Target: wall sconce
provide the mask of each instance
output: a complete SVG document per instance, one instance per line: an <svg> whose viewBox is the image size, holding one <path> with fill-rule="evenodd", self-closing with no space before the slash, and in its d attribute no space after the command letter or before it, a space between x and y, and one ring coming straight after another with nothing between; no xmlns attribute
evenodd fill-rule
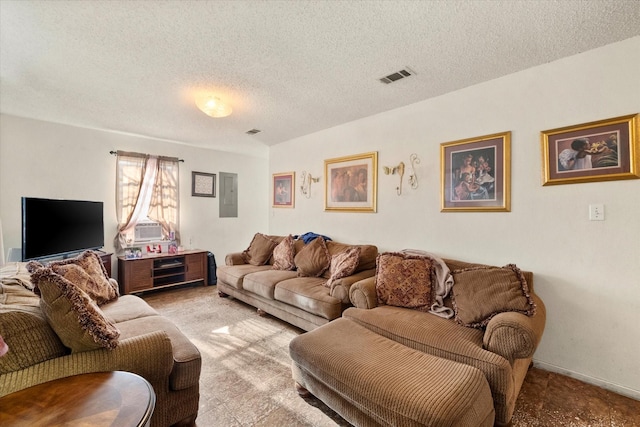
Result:
<svg viewBox="0 0 640 427"><path fill-rule="evenodd" d="M311 174L306 172L307 171L302 171L301 175L302 177L302 183L300 187L300 190L302 194L305 198L310 198L311 196L310 189L313 182L317 183L320 179L320 177L313 178Z"/></svg>
<svg viewBox="0 0 640 427"><path fill-rule="evenodd" d="M197 107L203 112L207 115L214 118L220 118L228 116L232 113L232 109L229 105L224 103L217 97L210 95L197 96L195 102Z"/></svg>
<svg viewBox="0 0 640 427"><path fill-rule="evenodd" d="M390 174L394 174L398 173L400 177L400 183L398 187L396 187L397 193L399 195L401 195L402 191L402 183L405 167L405 166L404 162L400 162L397 166L393 167L383 167L384 173L388 175Z"/></svg>
<svg viewBox="0 0 640 427"><path fill-rule="evenodd" d="M383 170L386 175L393 175L397 173L399 175L400 181L399 186L396 188L398 196L402 194L402 182L405 170L405 166L404 162L400 162L397 166L390 167L384 166ZM415 170L415 164L421 163L416 153L410 154L411 169L411 173L408 178L408 182L412 189L418 189L418 181L417 176Z"/></svg>
<svg viewBox="0 0 640 427"><path fill-rule="evenodd" d="M418 188L418 181L417 176L415 172L415 164L419 164L420 163L420 159L418 158L417 154L414 153L410 155L411 169L412 173L409 176L408 180L411 187L414 190Z"/></svg>

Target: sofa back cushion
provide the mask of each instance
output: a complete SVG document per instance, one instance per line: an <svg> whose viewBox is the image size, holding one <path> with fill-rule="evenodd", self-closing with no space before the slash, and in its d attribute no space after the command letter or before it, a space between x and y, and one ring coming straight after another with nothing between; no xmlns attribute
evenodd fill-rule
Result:
<svg viewBox="0 0 640 427"><path fill-rule="evenodd" d="M271 258L273 250L278 243L262 233L256 233L253 238L248 248L242 253L244 261L249 264L258 266L266 264Z"/></svg>
<svg viewBox="0 0 640 427"><path fill-rule="evenodd" d="M298 272L298 276L303 277L320 277L330 266L331 258L324 240L322 237L318 237L310 243L304 246L296 255L294 259Z"/></svg>
<svg viewBox="0 0 640 427"><path fill-rule="evenodd" d="M477 328L483 328L496 315L503 312L518 312L530 316L535 314L535 305L530 295L526 280L522 272L515 265L511 264L504 267L478 266L452 270L452 275L454 279L454 285L452 289L452 300L456 321L461 325Z"/></svg>
<svg viewBox="0 0 640 427"><path fill-rule="evenodd" d="M421 256L389 252L378 255L377 259L376 276L375 286L379 304L388 305L426 311L430 309L433 299L433 285L435 277L435 271L430 258Z"/></svg>

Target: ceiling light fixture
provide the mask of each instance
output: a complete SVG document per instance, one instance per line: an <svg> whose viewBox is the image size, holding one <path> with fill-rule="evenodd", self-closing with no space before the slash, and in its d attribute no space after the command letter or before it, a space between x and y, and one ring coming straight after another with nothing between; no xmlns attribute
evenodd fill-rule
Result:
<svg viewBox="0 0 640 427"><path fill-rule="evenodd" d="M228 105L224 103L217 97L208 95L197 97L195 102L198 108L207 115L214 118L220 118L228 116L232 113L232 108Z"/></svg>

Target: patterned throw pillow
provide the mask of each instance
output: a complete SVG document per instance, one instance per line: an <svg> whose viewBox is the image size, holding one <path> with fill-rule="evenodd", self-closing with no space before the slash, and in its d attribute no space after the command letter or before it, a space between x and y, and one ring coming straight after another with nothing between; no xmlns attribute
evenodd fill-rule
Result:
<svg viewBox="0 0 640 427"><path fill-rule="evenodd" d="M319 277L330 267L331 257L328 251L324 239L320 236L302 248L294 258L294 262L297 267L299 277Z"/></svg>
<svg viewBox="0 0 640 427"><path fill-rule="evenodd" d="M455 314L455 318L458 323L468 327L481 328L487 325L494 316L502 312L519 312L529 316L534 315L536 307L529 293L528 286L523 274L513 263L502 268L488 266L474 267L457 270L453 270L454 285L452 289L452 301Z"/></svg>
<svg viewBox="0 0 640 427"><path fill-rule="evenodd" d="M254 236L250 245L242 254L245 262L257 266L266 264L268 262L277 243L270 239L265 235L257 232Z"/></svg>
<svg viewBox="0 0 640 427"><path fill-rule="evenodd" d="M119 297L119 291L117 285L109 280L106 270L100 258L95 252L90 251L86 251L76 258L68 260L53 262L49 265L53 271L68 280L88 294L99 306L115 300Z"/></svg>
<svg viewBox="0 0 640 427"><path fill-rule="evenodd" d="M400 253L384 253L377 256L376 279L376 291L379 304L410 308L425 312L429 310L433 300L432 288L434 272L431 260L425 257Z"/></svg>
<svg viewBox="0 0 640 427"><path fill-rule="evenodd" d="M273 253L274 262L272 268L276 270L295 270L296 267L294 262L295 252L295 245L293 237L289 235L285 238L274 248Z"/></svg>
<svg viewBox="0 0 640 427"><path fill-rule="evenodd" d="M345 251L335 255L331 258L330 271L331 275L325 285L330 288L335 280L349 276L354 273L358 265L362 248L356 246Z"/></svg>
<svg viewBox="0 0 640 427"><path fill-rule="evenodd" d="M52 269L47 267L38 269L32 273L31 278L36 287L37 293L41 294L40 307L48 322L65 346L76 352L88 351L99 348L113 349L117 346L120 333L116 327L104 314L92 299L85 292L63 277L55 273Z"/></svg>

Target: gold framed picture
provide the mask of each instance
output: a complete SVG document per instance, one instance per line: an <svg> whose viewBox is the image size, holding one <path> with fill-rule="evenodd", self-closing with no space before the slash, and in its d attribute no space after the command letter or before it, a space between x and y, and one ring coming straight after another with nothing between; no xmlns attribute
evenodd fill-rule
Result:
<svg viewBox="0 0 640 427"><path fill-rule="evenodd" d="M441 212L510 212L510 155L511 132L504 132L495 134L445 143L441 143Z"/></svg>
<svg viewBox="0 0 640 427"><path fill-rule="evenodd" d="M377 212L377 152L370 152L361 154L329 159L324 161L325 184L325 211L360 212Z"/></svg>
<svg viewBox="0 0 640 427"><path fill-rule="evenodd" d="M541 139L543 159L543 186L565 184L615 180L634 179L640 178L640 172L638 168L640 153L639 114L634 114L577 125L548 130L541 132Z"/></svg>
<svg viewBox="0 0 640 427"><path fill-rule="evenodd" d="M287 172L285 173L281 173L273 174L272 206L282 208L294 208L295 192L295 172Z"/></svg>

